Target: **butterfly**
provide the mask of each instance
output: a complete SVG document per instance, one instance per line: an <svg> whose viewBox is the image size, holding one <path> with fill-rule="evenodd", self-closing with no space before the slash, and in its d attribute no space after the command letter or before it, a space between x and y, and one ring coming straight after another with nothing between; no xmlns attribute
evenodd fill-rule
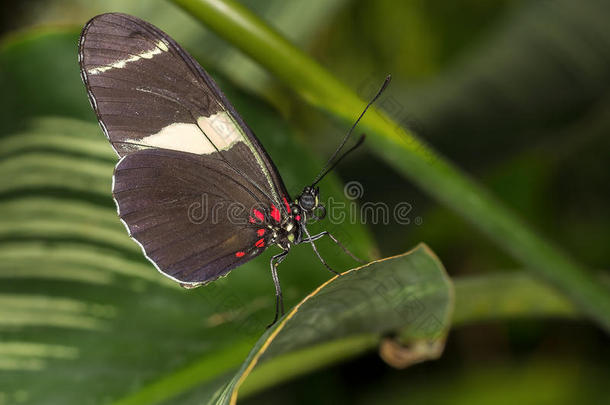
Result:
<svg viewBox="0 0 610 405"><path fill-rule="evenodd" d="M326 231L311 236L306 223L325 218L325 208L321 203L318 182L348 153L362 143L364 136L349 150L337 159L356 123L316 179L295 198L291 198L275 165L261 144L207 72L174 40L158 28L136 17L118 13L97 15L85 25L80 38L78 54L81 74L91 104L103 132L120 158L113 173L112 191L118 214L129 234L140 246L145 256L161 273L188 288L204 285L226 275L233 269L255 258L273 244L282 250L271 258L270 267L276 295L276 312L272 325L284 311L282 295L277 269L292 247L299 244L310 243L321 262L334 273L317 251L314 241L327 236L357 260L333 235ZM376 98L389 82L388 78Z"/></svg>

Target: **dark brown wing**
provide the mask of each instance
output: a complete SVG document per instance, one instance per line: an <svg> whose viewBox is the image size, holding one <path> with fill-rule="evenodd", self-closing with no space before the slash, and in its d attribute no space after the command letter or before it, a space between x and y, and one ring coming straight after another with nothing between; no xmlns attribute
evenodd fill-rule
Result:
<svg viewBox="0 0 610 405"><path fill-rule="evenodd" d="M232 269L257 256L266 249L269 235L264 224L272 219L266 214L262 220L254 214L255 210L262 213L269 207L265 196L238 177L234 176L234 171L214 154L199 156L179 151L150 149L135 152L123 157L115 169L113 192L119 215L134 239L140 244L145 254L160 271L177 281L194 284L206 283L224 275ZM229 150L229 154L239 151Z"/></svg>

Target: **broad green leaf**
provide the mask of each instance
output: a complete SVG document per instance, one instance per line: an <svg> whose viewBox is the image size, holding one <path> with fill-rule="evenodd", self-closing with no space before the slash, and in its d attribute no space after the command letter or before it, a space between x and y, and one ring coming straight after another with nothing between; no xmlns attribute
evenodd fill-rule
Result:
<svg viewBox="0 0 610 405"><path fill-rule="evenodd" d="M367 264L349 271L324 283L293 308L280 322L261 337L238 372L218 394L212 403L219 404L235 404L240 386L252 371L255 381L249 390L255 390L257 384L263 385L271 373L277 373L279 369L289 377L294 371L290 365L331 360L320 356L343 356L351 351L357 352L374 345L386 334L397 332L398 343L414 345L423 341L431 347L440 342L441 348L422 352L413 362L440 355L449 324L453 303L453 292L451 283L440 261L424 244L410 252ZM331 341L333 350L326 351ZM290 358L290 362L283 361L282 357Z"/></svg>

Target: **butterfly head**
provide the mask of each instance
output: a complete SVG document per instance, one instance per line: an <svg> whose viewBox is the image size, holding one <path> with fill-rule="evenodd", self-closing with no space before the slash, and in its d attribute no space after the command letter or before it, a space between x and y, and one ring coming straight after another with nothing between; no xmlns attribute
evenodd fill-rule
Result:
<svg viewBox="0 0 610 405"><path fill-rule="evenodd" d="M326 215L326 211L324 206L320 203L319 192L319 187L308 186L303 189L303 191L297 199L297 203L300 211L304 213L306 218L316 220L323 219Z"/></svg>

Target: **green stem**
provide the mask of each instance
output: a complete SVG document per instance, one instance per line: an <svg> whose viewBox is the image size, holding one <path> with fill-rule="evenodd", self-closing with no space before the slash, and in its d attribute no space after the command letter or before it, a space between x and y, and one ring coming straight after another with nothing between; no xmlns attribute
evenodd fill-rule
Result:
<svg viewBox="0 0 610 405"><path fill-rule="evenodd" d="M555 285L567 296L580 306L584 312L610 332L610 294L608 289L601 285L581 266L548 241L529 228L521 219L474 181L420 140L410 131L401 127L374 108L361 122L368 135L368 143L371 148L400 172L433 196L469 221L525 266ZM258 62L312 104L348 122L352 122L357 114L363 109L364 103L354 92L340 82L329 72L244 7L232 0L171 0L184 9L228 41Z"/></svg>

